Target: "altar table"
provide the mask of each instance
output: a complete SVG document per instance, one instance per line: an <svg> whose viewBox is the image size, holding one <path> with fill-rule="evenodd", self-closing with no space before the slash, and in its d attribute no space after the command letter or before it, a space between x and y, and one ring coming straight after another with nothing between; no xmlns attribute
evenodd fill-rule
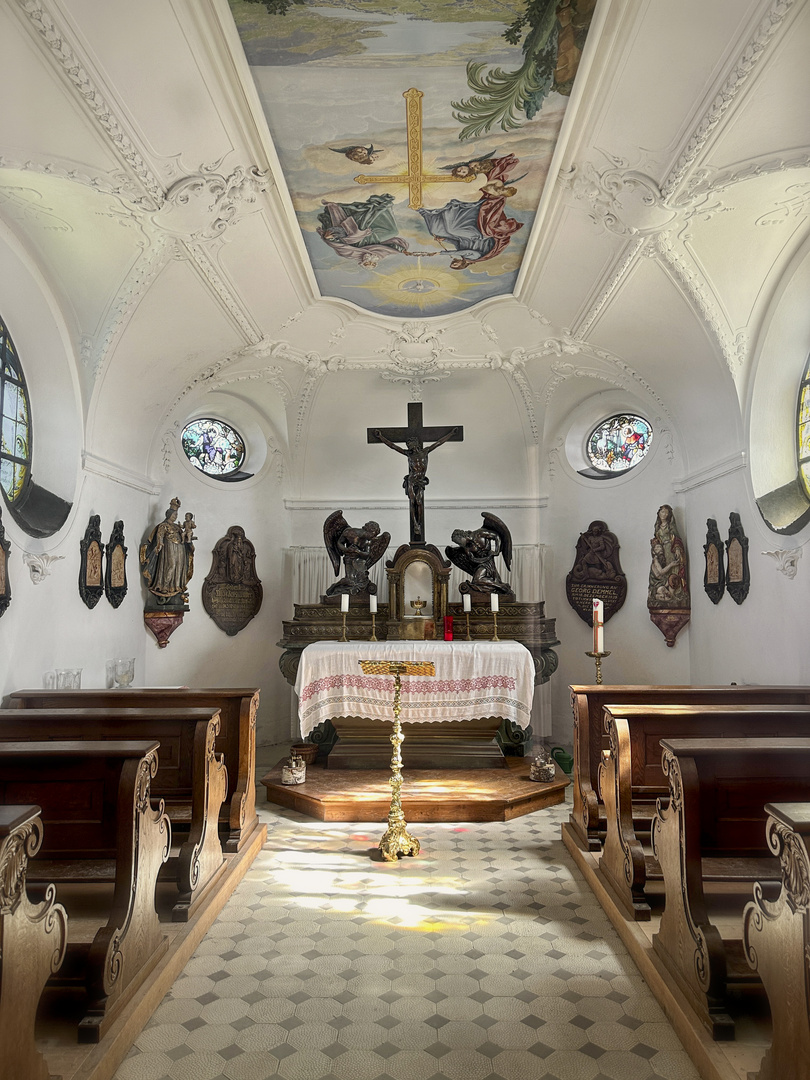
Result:
<svg viewBox="0 0 810 1080"><path fill-rule="evenodd" d="M436 676L402 676L402 723L429 723L470 720L483 717L498 717L511 721L523 729L529 727L534 688L535 668L531 652L518 642L400 641L335 643L322 641L312 644L303 649L295 686L298 697L301 734L306 737L325 720L341 717L392 720L394 676L368 676L361 673L360 659L434 661Z"/></svg>

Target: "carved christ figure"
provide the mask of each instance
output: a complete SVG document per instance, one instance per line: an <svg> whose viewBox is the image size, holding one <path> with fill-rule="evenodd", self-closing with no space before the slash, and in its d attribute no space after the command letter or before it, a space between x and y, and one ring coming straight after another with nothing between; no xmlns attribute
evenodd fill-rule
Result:
<svg viewBox="0 0 810 1080"><path fill-rule="evenodd" d="M410 502L411 534L413 541L424 541L424 491L429 481L427 475L428 457L431 452L452 438L458 431L458 427L453 427L434 443L426 448L418 437L408 437L405 449L387 438L379 428L372 429L376 438L395 451L408 457L408 473L403 480L403 487Z"/></svg>

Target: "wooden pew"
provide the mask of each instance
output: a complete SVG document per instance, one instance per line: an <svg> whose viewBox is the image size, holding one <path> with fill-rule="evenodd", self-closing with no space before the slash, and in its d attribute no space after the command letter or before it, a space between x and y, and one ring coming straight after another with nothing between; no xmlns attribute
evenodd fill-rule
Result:
<svg viewBox="0 0 810 1080"><path fill-rule="evenodd" d="M67 918L64 908L54 900L55 890L50 887L42 904L31 904L26 889L26 877L29 859L39 850L43 836L40 808L34 805L0 805L0 1049L0 1080L50 1080L47 1063L35 1045L34 1030L37 1009L47 978L59 968L64 957L67 939Z"/></svg>
<svg viewBox="0 0 810 1080"><path fill-rule="evenodd" d="M128 707L153 708L202 707L220 709L221 730L216 743L216 752L224 754L231 785L230 794L223 807L227 834L224 844L225 852L240 851L259 822L255 806L255 734L259 689L225 688L191 689L129 688L113 690L23 690L12 693L5 701L6 708L124 708Z"/></svg>
<svg viewBox="0 0 810 1080"><path fill-rule="evenodd" d="M761 977L769 998L773 1030L772 1043L761 1064L757 1080L810 1080L810 802L768 804L765 809L767 813L766 838L769 849L779 858L781 866L781 893L774 902L766 899L760 886L754 887L754 901L746 906L743 917L743 944L748 963Z"/></svg>
<svg viewBox="0 0 810 1080"><path fill-rule="evenodd" d="M59 881L61 873L74 882L81 873L82 890L92 894L91 903L103 902L102 926L82 920L78 888L69 902L70 887L59 891L70 915L67 954L62 970L50 979L85 987L87 998L78 1032L80 1042L97 1042L164 953L169 943L162 933L154 903L158 873L169 854L171 828L162 806L152 809L150 785L158 766L158 742L153 740L97 741L0 742L0 805L35 801L42 809L44 836L41 850L29 865L29 880ZM115 863L114 889L109 899L108 870L104 863ZM93 883L97 876L104 888Z"/></svg>
<svg viewBox="0 0 810 1080"><path fill-rule="evenodd" d="M151 785L152 797L163 800L174 838L183 837L177 854L169 858L160 878L176 880L179 895L172 909L173 921L187 921L209 894L225 864L218 833L219 814L227 791L227 772L222 758L217 758L214 747L220 724L219 711L208 709L56 709L0 710L0 741L94 739L157 739L160 743L159 769Z"/></svg>
<svg viewBox="0 0 810 1080"><path fill-rule="evenodd" d="M754 738L710 739L663 739L663 769L670 785L670 806L660 808L653 822L652 843L663 873L666 897L659 928L652 940L653 950L715 1040L734 1038L734 1024L730 1012L729 989L760 984L746 962L742 942L742 915L751 888L738 892L730 885L706 888L700 864L703 857L726 860L735 878L744 859L762 880L779 878L779 868L765 841L765 805L770 802L810 800L810 738Z"/></svg>
<svg viewBox="0 0 810 1080"><path fill-rule="evenodd" d="M572 685L570 689L573 714L573 751L574 761L573 808L569 819L571 828L586 850L596 851L600 849L605 827L604 808L598 796L598 772L603 750L609 749L603 732L602 711L605 704L670 704L697 705L741 703L745 704L810 705L810 687L792 686L709 686L699 687L682 685L664 686L634 685Z"/></svg>
<svg viewBox="0 0 810 1080"><path fill-rule="evenodd" d="M668 788L661 764L661 742L662 738L785 737L810 737L810 706L707 705L703 706L671 705L604 706L604 727L609 746L599 769L599 793L605 808L606 830L599 872L607 881L629 915L636 920L649 920L650 906L645 890L647 881L661 880L661 872L656 860L645 851L641 837L649 832L658 797L668 798ZM703 880L716 880L717 869L704 859ZM741 880L754 881L746 867L741 867ZM723 865L719 870L725 880L730 874L729 866Z"/></svg>

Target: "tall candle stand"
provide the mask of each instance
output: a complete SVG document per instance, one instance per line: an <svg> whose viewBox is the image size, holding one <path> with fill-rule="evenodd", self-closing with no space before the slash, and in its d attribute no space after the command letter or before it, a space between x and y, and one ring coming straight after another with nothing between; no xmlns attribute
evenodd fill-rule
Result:
<svg viewBox="0 0 810 1080"><path fill-rule="evenodd" d="M493 624L493 635L490 640L495 642L500 641L497 632L497 612L492 610Z"/></svg>
<svg viewBox="0 0 810 1080"><path fill-rule="evenodd" d="M376 613L371 612L371 635L369 640L375 642L378 640L376 636Z"/></svg>
<svg viewBox="0 0 810 1080"><path fill-rule="evenodd" d="M401 855L417 855L420 849L419 841L408 833L401 802L402 772L401 746L404 739L400 722L401 704L401 675L435 676L434 662L420 661L359 660L364 675L394 674L394 691L393 706L394 724L390 740L392 745L391 772L389 783L391 787L391 799L388 817L388 827L378 845L384 861L394 861Z"/></svg>
<svg viewBox="0 0 810 1080"><path fill-rule="evenodd" d="M466 640L471 642L470 627L470 613L465 611L466 619Z"/></svg>
<svg viewBox="0 0 810 1080"><path fill-rule="evenodd" d="M342 635L339 640L342 642L347 642L348 640L346 632L347 614L346 612L342 612Z"/></svg>
<svg viewBox="0 0 810 1080"><path fill-rule="evenodd" d="M598 652L590 651L585 654L594 659L596 668L596 684L599 685L603 684L601 663L602 659L612 654L608 651Z"/></svg>

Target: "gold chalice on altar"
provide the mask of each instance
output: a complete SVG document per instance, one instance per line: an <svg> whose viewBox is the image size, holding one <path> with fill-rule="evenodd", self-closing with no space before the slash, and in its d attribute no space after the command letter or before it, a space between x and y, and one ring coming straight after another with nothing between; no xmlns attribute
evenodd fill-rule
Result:
<svg viewBox="0 0 810 1080"><path fill-rule="evenodd" d="M392 792L388 818L388 827L379 843L379 849L385 861L394 861L401 855L418 855L420 850L420 842L408 833L401 802L402 773L401 745L404 740L400 721L401 705L401 675L435 676L434 662L420 661L359 660L364 675L394 674L394 694L393 703L394 725L390 739L393 749L391 761L392 774L389 780Z"/></svg>
<svg viewBox="0 0 810 1080"><path fill-rule="evenodd" d="M411 601L410 602L411 607L415 609L416 616L422 617L422 610L426 605L427 601L421 599L418 595L416 599Z"/></svg>

